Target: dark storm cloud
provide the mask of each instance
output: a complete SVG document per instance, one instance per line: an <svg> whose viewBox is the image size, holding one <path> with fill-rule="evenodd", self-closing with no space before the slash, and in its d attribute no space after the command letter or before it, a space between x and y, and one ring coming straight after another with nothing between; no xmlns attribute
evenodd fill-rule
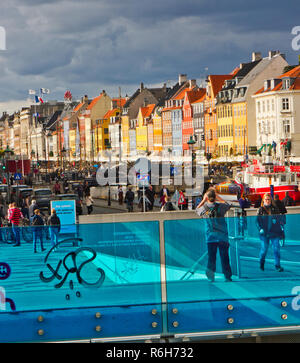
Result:
<svg viewBox="0 0 300 363"><path fill-rule="evenodd" d="M29 88L51 88L53 98L62 98L65 89L70 89L78 96L87 93L92 96L105 88L116 93L119 85L132 91L142 81L146 84L156 84L176 79L179 73L187 73L190 78L201 78L207 73L227 73L240 63L250 60L252 51L261 51L265 57L269 49L280 50L295 62L296 54L291 48L291 28L300 24L298 20L299 0L290 0L288 4L278 0L251 1L233 0L154 0L150 1L133 0L13 0L2 6L0 14L0 25L5 27L7 35L7 51L0 53L0 101L24 97Z"/></svg>

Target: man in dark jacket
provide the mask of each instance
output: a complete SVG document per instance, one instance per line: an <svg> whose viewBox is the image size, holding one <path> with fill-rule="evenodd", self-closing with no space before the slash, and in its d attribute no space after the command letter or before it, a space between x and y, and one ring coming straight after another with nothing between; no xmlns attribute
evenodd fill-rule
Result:
<svg viewBox="0 0 300 363"><path fill-rule="evenodd" d="M282 201L284 204L284 206L294 206L295 204L294 200L290 197L288 192L286 192L285 197Z"/></svg>
<svg viewBox="0 0 300 363"><path fill-rule="evenodd" d="M50 236L51 240L52 248L54 248L54 252L56 250L59 239L59 234L61 227L61 225L60 218L57 216L56 211L54 208L51 211L51 215L48 219L47 223L50 227Z"/></svg>
<svg viewBox="0 0 300 363"><path fill-rule="evenodd" d="M266 193L263 198L262 205L258 210L256 222L259 231L261 243L260 260L260 269L264 271L265 260L268 250L270 242L272 243L274 255L275 263L275 269L280 272L284 271L280 264L280 246L279 241L283 234L283 230L282 228L284 221L281 214L279 210L274 203L270 194Z"/></svg>
<svg viewBox="0 0 300 363"><path fill-rule="evenodd" d="M155 197L155 191L154 193L152 185L149 185L149 186L145 193L147 198L148 198L149 202L150 202L148 206L148 210L153 210L154 203Z"/></svg>
<svg viewBox="0 0 300 363"><path fill-rule="evenodd" d="M133 205L134 197L135 197L131 187L129 187L125 195L125 202L127 205L128 212L133 212Z"/></svg>
<svg viewBox="0 0 300 363"><path fill-rule="evenodd" d="M37 253L37 242L38 238L40 241L40 245L42 253L45 249L43 246L43 227L44 223L43 219L40 214L40 210L38 209L37 208L34 212L34 216L32 219L33 232L34 242L34 253Z"/></svg>

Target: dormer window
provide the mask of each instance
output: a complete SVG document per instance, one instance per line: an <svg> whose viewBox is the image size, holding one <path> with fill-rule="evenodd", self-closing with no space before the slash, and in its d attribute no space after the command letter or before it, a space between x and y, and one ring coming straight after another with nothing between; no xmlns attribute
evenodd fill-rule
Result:
<svg viewBox="0 0 300 363"><path fill-rule="evenodd" d="M288 90L291 86L291 79L289 78L285 78L287 79L283 79L283 83L282 86L284 90Z"/></svg>

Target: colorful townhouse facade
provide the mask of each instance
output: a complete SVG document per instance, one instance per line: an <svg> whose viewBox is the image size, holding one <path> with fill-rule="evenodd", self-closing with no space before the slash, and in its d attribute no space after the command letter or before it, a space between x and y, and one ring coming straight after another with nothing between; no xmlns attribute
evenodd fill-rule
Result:
<svg viewBox="0 0 300 363"><path fill-rule="evenodd" d="M266 155L271 154L282 162L284 161L286 156L300 155L300 124L299 120L300 110L300 64L292 69L275 78L266 79L262 87L252 96L255 102L256 108L256 130L257 136L256 141L258 150Z"/></svg>
<svg viewBox="0 0 300 363"><path fill-rule="evenodd" d="M225 81L230 79L234 76L230 74L226 75L209 75L207 79L206 92L204 103L204 117L205 137L206 153L216 157L218 156L218 127L216 106L217 102L217 96L223 85Z"/></svg>

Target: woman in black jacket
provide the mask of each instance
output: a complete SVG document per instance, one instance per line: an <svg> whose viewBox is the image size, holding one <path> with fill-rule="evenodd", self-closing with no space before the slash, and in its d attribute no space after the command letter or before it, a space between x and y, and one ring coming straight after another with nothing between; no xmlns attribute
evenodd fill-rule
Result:
<svg viewBox="0 0 300 363"><path fill-rule="evenodd" d="M267 254L270 242L272 243L274 255L275 263L275 269L280 272L284 271L280 264L280 246L279 241L282 236L282 225L284 224L282 216L280 212L274 203L270 194L266 193L262 200L261 206L258 210L256 223L258 227L261 241L260 262L260 266L261 270L264 270L265 258Z"/></svg>

